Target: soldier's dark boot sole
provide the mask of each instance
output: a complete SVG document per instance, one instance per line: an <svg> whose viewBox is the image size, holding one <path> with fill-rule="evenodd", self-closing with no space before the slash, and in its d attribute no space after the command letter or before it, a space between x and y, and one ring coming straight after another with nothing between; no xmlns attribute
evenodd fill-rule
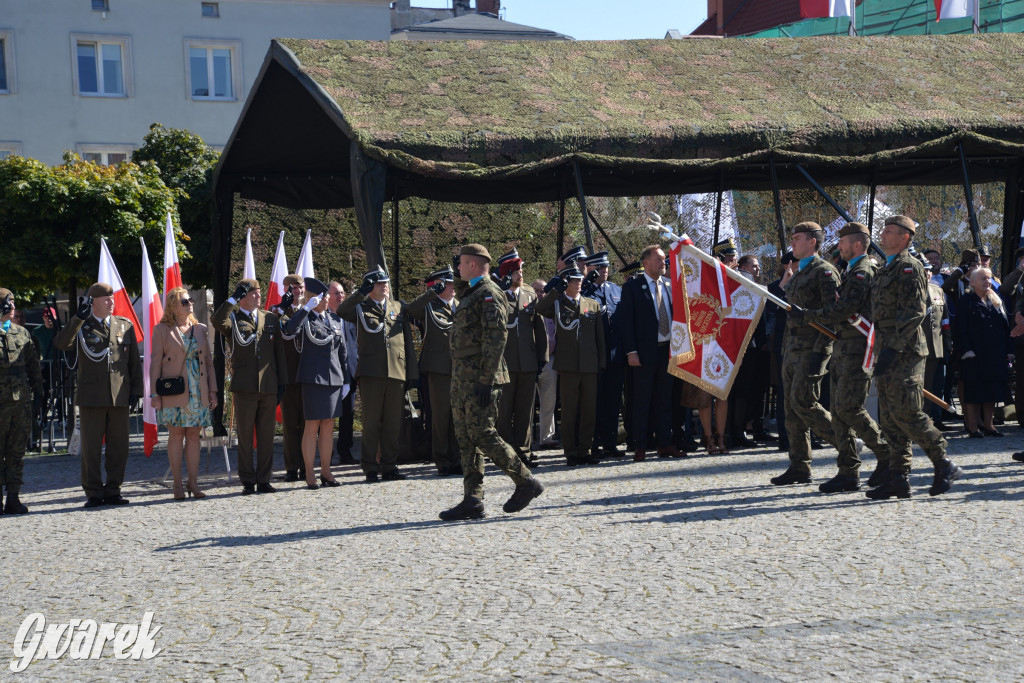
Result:
<svg viewBox="0 0 1024 683"><path fill-rule="evenodd" d="M544 487L536 478L532 478L521 484L517 485L515 491L503 507L503 511L507 513L514 513L520 511L528 506L532 500L538 497L544 491Z"/></svg>
<svg viewBox="0 0 1024 683"><path fill-rule="evenodd" d="M937 467L932 486L929 490L929 494L932 496L940 495L950 490L952 483L960 478L963 474L962 469L950 460L947 459L939 463L941 467Z"/></svg>
<svg viewBox="0 0 1024 683"><path fill-rule="evenodd" d="M860 489L860 483L858 477L842 475L838 475L819 486L819 491L823 493L854 492Z"/></svg>
<svg viewBox="0 0 1024 683"><path fill-rule="evenodd" d="M779 486L795 484L808 484L812 482L811 474L798 472L792 469L787 469L783 474L770 479L771 485Z"/></svg>
<svg viewBox="0 0 1024 683"><path fill-rule="evenodd" d="M867 485L872 488L879 486L885 482L888 477L890 470L888 462L879 462L876 468L872 473L867 481Z"/></svg>
<svg viewBox="0 0 1024 683"><path fill-rule="evenodd" d="M443 511L439 514L439 518L444 521L459 521L483 519L486 515L483 503L481 500L474 498L467 498L454 507Z"/></svg>
<svg viewBox="0 0 1024 683"><path fill-rule="evenodd" d="M888 482L878 487L870 490L865 494L867 498L874 500L886 500L893 497L901 499L909 499L912 495L909 486L903 487Z"/></svg>

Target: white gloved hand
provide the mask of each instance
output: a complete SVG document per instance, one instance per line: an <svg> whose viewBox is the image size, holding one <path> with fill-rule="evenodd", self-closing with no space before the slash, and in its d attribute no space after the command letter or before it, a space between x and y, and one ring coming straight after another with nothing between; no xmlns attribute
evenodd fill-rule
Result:
<svg viewBox="0 0 1024 683"><path fill-rule="evenodd" d="M961 359L971 359L976 357L976 353L972 351L968 351L961 356Z"/></svg>
<svg viewBox="0 0 1024 683"><path fill-rule="evenodd" d="M322 299L322 297L318 295L314 295L307 300L303 307L305 310L310 311L318 305Z"/></svg>

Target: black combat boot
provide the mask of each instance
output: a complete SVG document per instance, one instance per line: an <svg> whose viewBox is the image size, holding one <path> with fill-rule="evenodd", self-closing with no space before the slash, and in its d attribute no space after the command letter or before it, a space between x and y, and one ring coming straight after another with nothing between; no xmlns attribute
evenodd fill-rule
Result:
<svg viewBox="0 0 1024 683"><path fill-rule="evenodd" d="M882 485L888 478L890 470L888 461L879 461L875 469L870 476L867 482L868 486L872 488Z"/></svg>
<svg viewBox="0 0 1024 683"><path fill-rule="evenodd" d="M869 490L866 494L867 497L874 500L885 500L894 496L898 498L910 498L911 496L908 473L904 473L890 470L884 482L876 488Z"/></svg>
<svg viewBox="0 0 1024 683"><path fill-rule="evenodd" d="M932 486L929 490L930 496L936 496L946 492L951 488L952 482L960 478L963 473L961 468L948 458L944 458L936 464Z"/></svg>
<svg viewBox="0 0 1024 683"><path fill-rule="evenodd" d="M543 485L535 478L532 477L525 482L516 486L515 491L509 499L503 506L504 513L512 513L520 511L528 506L532 500L539 496L544 490Z"/></svg>
<svg viewBox="0 0 1024 683"><path fill-rule="evenodd" d="M443 511L439 514L439 518L444 521L452 521L481 519L485 517L485 511L483 502L480 498L473 496L468 496L462 500L459 504L452 508Z"/></svg>
<svg viewBox="0 0 1024 683"><path fill-rule="evenodd" d="M1012 459L1019 462L1024 462L1024 451L1020 451L1022 452L1016 452L1011 455Z"/></svg>
<svg viewBox="0 0 1024 683"><path fill-rule="evenodd" d="M781 475L774 477L770 480L772 484L778 486L794 484L806 484L811 483L811 476L809 472L800 472L791 467Z"/></svg>
<svg viewBox="0 0 1024 683"><path fill-rule="evenodd" d="M28 513L28 509L19 499L19 492L8 489L6 503L3 509L3 514L24 514Z"/></svg>
<svg viewBox="0 0 1024 683"><path fill-rule="evenodd" d="M856 491L860 489L859 477L848 475L837 474L836 476L819 486L819 491L823 493L849 492Z"/></svg>

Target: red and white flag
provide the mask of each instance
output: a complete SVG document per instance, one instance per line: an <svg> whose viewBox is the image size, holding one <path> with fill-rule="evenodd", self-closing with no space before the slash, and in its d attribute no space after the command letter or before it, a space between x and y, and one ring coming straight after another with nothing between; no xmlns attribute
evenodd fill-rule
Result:
<svg viewBox="0 0 1024 683"><path fill-rule="evenodd" d="M174 288L182 286L181 272L176 249L176 245L173 226L170 211L167 216L165 235L165 243L163 289L163 297L162 302L166 304L166 294Z"/></svg>
<svg viewBox="0 0 1024 683"><path fill-rule="evenodd" d="M976 11L978 8L978 0L935 0L937 21L944 19L964 18L970 16L976 16Z"/></svg>
<svg viewBox="0 0 1024 683"><path fill-rule="evenodd" d="M131 321L134 327L137 343L143 343L143 332L133 306L104 239L101 238L101 248L98 281L108 284L114 289L114 308L113 314L127 318Z"/></svg>
<svg viewBox="0 0 1024 683"><path fill-rule="evenodd" d="M151 367L151 348L153 327L159 323L163 315L163 307L149 259L147 249L144 240L140 237L142 245L142 298L141 307L143 319L142 324L146 338L150 340L143 351L143 379L145 387L150 387ZM156 413L149 400L143 400L144 452L147 457L151 455L158 438L158 430L156 418Z"/></svg>
<svg viewBox="0 0 1024 683"><path fill-rule="evenodd" d="M761 292L731 277L725 265L701 250L685 235L671 249L670 258L673 293L673 323L671 337L669 372L699 387L721 399L727 398L748 344L764 308L765 298Z"/></svg>
<svg viewBox="0 0 1024 683"><path fill-rule="evenodd" d="M295 273L304 278L315 278L311 247L311 230L308 229L302 246L298 260Z"/></svg>
<svg viewBox="0 0 1024 683"><path fill-rule="evenodd" d="M265 310L269 310L273 307L279 304L284 293L285 289L283 280L288 273L285 252L283 244L284 231L281 231L279 237L272 268L265 304ZM300 303L296 301L296 306Z"/></svg>
<svg viewBox="0 0 1024 683"><path fill-rule="evenodd" d="M251 229L247 229L245 250L243 272L243 278L256 280L256 274L254 262L253 253L251 242Z"/></svg>
<svg viewBox="0 0 1024 683"><path fill-rule="evenodd" d="M853 5L855 0L800 0L800 14L801 18L814 18L848 16L852 16Z"/></svg>

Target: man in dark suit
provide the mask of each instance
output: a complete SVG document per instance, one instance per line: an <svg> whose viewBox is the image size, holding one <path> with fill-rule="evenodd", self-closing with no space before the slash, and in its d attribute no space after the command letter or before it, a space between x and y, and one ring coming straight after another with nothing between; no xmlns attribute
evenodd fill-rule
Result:
<svg viewBox="0 0 1024 683"><path fill-rule="evenodd" d="M261 295L259 283L246 277L237 284L233 294L217 308L210 321L226 341L231 363L231 388L238 439L238 475L243 487L242 495L276 492L270 482L273 466L273 449L276 406L285 386L287 367L278 315L259 309ZM254 468L252 434L256 434L256 463Z"/></svg>
<svg viewBox="0 0 1024 683"><path fill-rule="evenodd" d="M657 244L644 249L641 256L644 273L628 281L622 286L622 297L617 313L622 342L632 377L634 461L642 461L646 458L648 427L653 422L658 455L662 457L685 457L672 444L671 424L672 414L672 377L667 373L672 313L670 281L665 276L665 253Z"/></svg>

